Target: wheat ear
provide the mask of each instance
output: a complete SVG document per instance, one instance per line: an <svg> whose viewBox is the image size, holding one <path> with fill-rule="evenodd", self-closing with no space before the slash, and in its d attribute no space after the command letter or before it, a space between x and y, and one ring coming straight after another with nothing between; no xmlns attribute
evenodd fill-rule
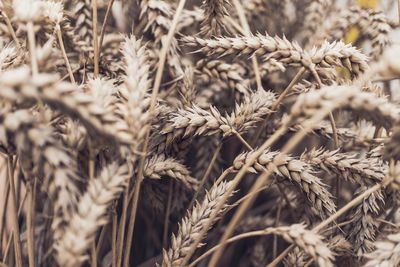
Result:
<svg viewBox="0 0 400 267"><path fill-rule="evenodd" d="M208 231L212 225L224 212L227 207L227 205L220 209L216 218L210 223L210 216L231 184L230 182L223 182L218 185L214 185L206 195L204 200L200 203L196 203L192 209L182 221L179 225L179 229L177 235L172 234L172 243L171 248L163 251L163 260L162 267L176 266L180 266L192 244L195 240L204 238L197 236L203 231ZM207 226L207 230L203 228Z"/></svg>
<svg viewBox="0 0 400 267"><path fill-rule="evenodd" d="M382 181L385 175L385 169L382 163L378 161L363 157L359 157L355 154L344 153L340 153L339 150L329 151L321 149L316 150L314 148L313 150L304 154L301 158L309 163L313 166L320 168L325 171L332 172L345 179L362 185L367 184L372 184Z"/></svg>
<svg viewBox="0 0 400 267"><path fill-rule="evenodd" d="M80 266L87 258L86 252L94 240L97 231L101 226L107 223L107 210L113 201L119 197L127 183L129 178L127 165L120 165L114 162L103 168L100 174L96 179L90 180L86 191L82 196L79 201L76 212L72 215L68 225L66 226L65 231L59 240L55 244L55 248L57 252L56 259L61 266Z"/></svg>
<svg viewBox="0 0 400 267"><path fill-rule="evenodd" d="M276 174L287 179L291 182L296 184L306 195L308 199L319 215L323 218L335 212L336 208L332 198L332 196L320 179L313 175L311 167L306 163L288 156L281 157L279 162L275 162L274 165L270 165L279 152L272 152L267 150L258 157L256 161L248 170L250 172L262 172L266 169L273 169ZM243 153L236 157L233 163L233 170L239 171L253 155L252 151L247 153Z"/></svg>
<svg viewBox="0 0 400 267"><path fill-rule="evenodd" d="M390 234L384 239L375 243L376 248L377 249L370 253L365 256L369 259L363 267L375 267L394 266L398 266L400 263L400 233L393 233L395 234Z"/></svg>

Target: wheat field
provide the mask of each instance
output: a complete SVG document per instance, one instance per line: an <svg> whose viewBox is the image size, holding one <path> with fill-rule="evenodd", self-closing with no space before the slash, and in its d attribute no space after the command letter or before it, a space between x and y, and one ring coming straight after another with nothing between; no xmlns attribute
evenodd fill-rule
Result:
<svg viewBox="0 0 400 267"><path fill-rule="evenodd" d="M80 0L0 0L0 267L46 266L137 267L298 266L331 266L400 267L400 262L400 26L400 1L391 0Z"/></svg>

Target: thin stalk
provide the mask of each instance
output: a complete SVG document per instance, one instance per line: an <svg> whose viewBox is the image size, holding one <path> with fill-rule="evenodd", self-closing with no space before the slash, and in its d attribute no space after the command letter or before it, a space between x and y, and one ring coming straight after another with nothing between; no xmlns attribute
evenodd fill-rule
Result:
<svg viewBox="0 0 400 267"><path fill-rule="evenodd" d="M1 219L0 224L1 222L0 231L0 247L4 246L3 245L3 240L4 232L6 221L6 213L8 202L10 191L10 186L9 181L10 180L6 179L5 190L4 199L2 200L1 215ZM1 250L0 250L1 252L3 251Z"/></svg>
<svg viewBox="0 0 400 267"><path fill-rule="evenodd" d="M231 168L229 168L225 170L218 178L215 182L215 185L217 185L221 183L230 172L231 174Z"/></svg>
<svg viewBox="0 0 400 267"><path fill-rule="evenodd" d="M22 267L22 252L20 240L20 234L18 220L18 215L16 199L15 191L14 176L14 171L12 167L13 165L13 160L12 156L8 156L7 159L7 174L10 186L11 200L11 214L13 227L14 241L15 256L16 264L17 267Z"/></svg>
<svg viewBox="0 0 400 267"><path fill-rule="evenodd" d="M21 49L21 46L15 32L13 28L10 20L8 16L4 10L2 10L3 17L7 25L7 27L18 49Z"/></svg>
<svg viewBox="0 0 400 267"><path fill-rule="evenodd" d="M172 39L175 34L175 31L186 1L187 0L180 0L176 10L169 30L161 51L157 70L151 97L150 102L150 106L148 112L151 117L154 112L155 107L157 102L157 97L160 87L162 80L163 72L167 55ZM149 127L146 131L145 138L142 151L143 151L140 161L139 169L134 191L132 206L128 229L126 247L126 254L124 262L124 266L127 267L129 262L131 246L132 246L133 235L137 211L138 202L141 188L141 184L144 178L143 173L146 156L149 143L150 132Z"/></svg>
<svg viewBox="0 0 400 267"><path fill-rule="evenodd" d="M14 235L12 231L7 242L7 244L5 252L4 262L6 262L8 261L9 251L10 253L11 241L12 243L14 239L13 237ZM18 215L17 213L18 219L21 214L24 206L25 202L27 198L27 194L25 194L19 206L18 211Z"/></svg>
<svg viewBox="0 0 400 267"><path fill-rule="evenodd" d="M283 197L288 206L289 211L293 218L294 218L295 214L294 208L292 206L290 200L289 200L287 195L285 193L284 189L281 185L280 183L276 183L279 191L280 191L280 193Z"/></svg>
<svg viewBox="0 0 400 267"><path fill-rule="evenodd" d="M241 4L238 0L233 0L233 5L234 5L238 15L240 23L243 29L243 31L245 36L249 36L251 35L251 31L246 17L244 11L244 9ZM258 64L257 58L253 55L252 60L253 68L255 75L257 86L259 89L262 88L261 77Z"/></svg>
<svg viewBox="0 0 400 267"><path fill-rule="evenodd" d="M306 71L306 67L301 67L289 84L280 95L276 101L272 104L271 111L275 111L283 100L289 93L293 87L303 75ZM256 133L254 135L252 139L253 140L253 147L257 142L268 121L268 117L267 117L260 126Z"/></svg>
<svg viewBox="0 0 400 267"><path fill-rule="evenodd" d="M164 247L167 246L168 238L169 220L171 207L172 195L173 183L171 178L169 181L168 199L167 202L167 206L165 214L164 226L163 233L163 245Z"/></svg>
<svg viewBox="0 0 400 267"><path fill-rule="evenodd" d="M38 73L38 67L36 54L35 39L35 35L34 30L33 23L29 21L27 24L27 31L30 54L31 62L32 73L33 75L37 75Z"/></svg>
<svg viewBox="0 0 400 267"><path fill-rule="evenodd" d="M278 244L277 235L274 235L273 240L273 246L272 250L273 257L274 259L277 255L277 248ZM278 227L279 225L280 218L282 206L282 203L279 203L279 204L275 221L275 227Z"/></svg>
<svg viewBox="0 0 400 267"><path fill-rule="evenodd" d="M97 24L98 17L97 10L97 0L92 0L92 15L93 33L93 37L94 57L94 74L95 78L97 78L99 74L99 47L98 43Z"/></svg>
<svg viewBox="0 0 400 267"><path fill-rule="evenodd" d="M306 71L306 68L302 66L285 89L280 95L271 108L273 112L274 111L277 110L277 109L280 104L289 93L293 87L300 79Z"/></svg>
<svg viewBox="0 0 400 267"><path fill-rule="evenodd" d="M126 221L128 205L129 199L128 200L129 194L129 182L128 184L124 191L122 208L122 212L118 231L117 244L117 262L116 267L121 266L122 259L123 255L123 248L125 233Z"/></svg>
<svg viewBox="0 0 400 267"><path fill-rule="evenodd" d="M234 131L234 134L243 145L250 151L254 150L253 149L251 145L236 131Z"/></svg>
<svg viewBox="0 0 400 267"><path fill-rule="evenodd" d="M338 138L337 129L334 117L331 111L329 114L329 118L332 130L334 142L334 148L337 149L339 148L339 142ZM336 194L337 204L339 207L340 203L340 199L341 185L341 179L340 177L336 177Z"/></svg>
<svg viewBox="0 0 400 267"><path fill-rule="evenodd" d="M56 29L58 40L63 57L67 68L70 79L72 83L75 83L75 81L72 69L67 55L66 52L64 45L61 29L59 25L58 26L57 24Z"/></svg>
<svg viewBox="0 0 400 267"><path fill-rule="evenodd" d="M97 267L97 259L96 248L96 244L95 239L92 243L91 250L91 267Z"/></svg>
<svg viewBox="0 0 400 267"><path fill-rule="evenodd" d="M103 249L103 244L105 240L109 224L108 224L104 226L103 226L99 236L98 243L97 241L96 254L99 255L100 255L101 251L102 247Z"/></svg>
<svg viewBox="0 0 400 267"><path fill-rule="evenodd" d="M333 135L334 139L334 145L335 149L339 148L339 141L337 131L337 129L334 117L331 111L329 114L329 117L331 125Z"/></svg>
<svg viewBox="0 0 400 267"><path fill-rule="evenodd" d="M34 205L35 201L34 196L34 186L32 182L28 182L27 186L28 204L27 225L27 235L28 255L29 267L34 267L35 265L34 243L34 229L33 225L34 221Z"/></svg>
<svg viewBox="0 0 400 267"><path fill-rule="evenodd" d="M222 142L219 142L219 143L215 150L211 160L202 178L198 187L198 188L194 194L192 199L188 207L191 208L195 202L199 194L203 188L211 172L219 153L222 146Z"/></svg>
<svg viewBox="0 0 400 267"><path fill-rule="evenodd" d="M89 141L89 178L90 180L94 180L95 178L95 156L93 152L93 149ZM92 243L91 250L91 267L97 267L97 265L96 240L94 239Z"/></svg>
<svg viewBox="0 0 400 267"><path fill-rule="evenodd" d="M114 0L111 0L108 5L107 8L104 20L102 26L100 34L99 48L100 52L102 47L105 31L107 24L107 23L112 6L114 2Z"/></svg>
<svg viewBox="0 0 400 267"><path fill-rule="evenodd" d="M397 1L398 3L397 7L398 5L398 11L399 23L400 25L400 0Z"/></svg>
<svg viewBox="0 0 400 267"><path fill-rule="evenodd" d="M266 265L266 267L274 267L282 260L283 260L284 256L285 258L295 246L292 244L287 248L277 257L269 264Z"/></svg>
<svg viewBox="0 0 400 267"><path fill-rule="evenodd" d="M112 267L116 267L117 265L117 252L116 248L117 234L118 216L117 212L116 211L116 202L115 202L112 209L111 213L112 219L112 237L111 241L112 257Z"/></svg>
<svg viewBox="0 0 400 267"><path fill-rule="evenodd" d="M280 184L278 182L277 184L278 188L281 194L284 198L288 205L289 210L293 217L294 214L294 211L289 200L284 192L284 190ZM253 151L254 149L239 133L235 131L236 132L234 132L237 138L246 146L249 151ZM266 171L266 169L262 166L263 171Z"/></svg>

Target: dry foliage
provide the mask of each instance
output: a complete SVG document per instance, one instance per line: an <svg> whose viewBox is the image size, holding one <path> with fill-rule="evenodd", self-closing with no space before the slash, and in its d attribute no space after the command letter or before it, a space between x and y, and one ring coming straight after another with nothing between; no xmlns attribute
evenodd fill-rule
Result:
<svg viewBox="0 0 400 267"><path fill-rule="evenodd" d="M395 1L385 0L375 9L360 6L354 1L310 0L178 0L2 0L0 4L0 205L0 266L105 266L163 266L167 267L202 266L367 266L400 267L400 148L400 105L399 101L400 47L396 42L398 18L392 17Z"/></svg>

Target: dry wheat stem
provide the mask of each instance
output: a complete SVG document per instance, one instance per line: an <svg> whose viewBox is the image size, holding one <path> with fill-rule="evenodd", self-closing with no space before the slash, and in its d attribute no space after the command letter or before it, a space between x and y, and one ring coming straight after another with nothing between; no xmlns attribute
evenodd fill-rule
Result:
<svg viewBox="0 0 400 267"><path fill-rule="evenodd" d="M171 206L172 196L173 184L172 180L169 181L168 195L167 204L167 208L165 212L164 226L163 231L163 239L162 243L164 247L167 245L168 240L169 219L170 218Z"/></svg>
<svg viewBox="0 0 400 267"><path fill-rule="evenodd" d="M206 171L201 179L197 189L194 194L191 201L188 206L190 208L191 208L197 199L197 198L199 194L203 188L212 170L213 165L214 165L220 151L222 147L222 143L221 141L215 149L214 153L210 162L207 167ZM217 184L219 183L217 182L216 182Z"/></svg>
<svg viewBox="0 0 400 267"><path fill-rule="evenodd" d="M160 56L151 97L150 106L148 111L151 117L153 115L162 78L163 71L167 54L179 20L180 14L182 13L186 0L180 0L177 8L174 15L172 23L167 35L166 40L163 45ZM134 193L132 202L132 206L131 215L129 221L127 241L126 246L127 250L127 254L124 260L124 267L128 267L129 261L130 250L132 243L133 238L133 234L140 191L141 184L143 180L143 174L145 159L147 152L149 143L150 131L147 129L142 149L143 154L140 160L139 167L138 175L136 178Z"/></svg>
<svg viewBox="0 0 400 267"><path fill-rule="evenodd" d="M18 49L21 49L21 45L17 37L13 27L9 18L7 14L3 9L1 12L4 17L9 31Z"/></svg>
<svg viewBox="0 0 400 267"><path fill-rule="evenodd" d="M1 223L0 232L0 244L3 244L3 240L6 220L6 208L8 204L8 202L10 191L10 186L9 181L10 180L6 179L5 184L5 188L4 199L2 199L2 205L0 211L1 209L0 225Z"/></svg>
<svg viewBox="0 0 400 267"><path fill-rule="evenodd" d="M238 0L233 0L233 3L238 14L239 19L240 23L243 28L242 34L246 36L250 36L251 32L247 19L245 15L244 10L241 4ZM257 85L257 89L262 89L261 77L259 69L259 65L258 62L257 57L252 57L253 70L254 72Z"/></svg>
<svg viewBox="0 0 400 267"><path fill-rule="evenodd" d="M62 35L61 29L59 25L56 25L56 32L63 57L64 57L65 63L66 64L69 76L72 83L75 83L75 80L71 67L67 54L66 54L63 40Z"/></svg>
<svg viewBox="0 0 400 267"><path fill-rule="evenodd" d="M14 239L13 234L13 232L11 232L9 237L5 251L5 255L4 262L8 262L8 258L10 255L9 251L10 253L11 243L12 243ZM27 194L24 194L24 196L20 202L20 204L18 208L17 215L18 219L20 217L26 200L27 198Z"/></svg>
<svg viewBox="0 0 400 267"><path fill-rule="evenodd" d="M36 44L35 39L34 26L32 22L30 21L29 21L26 26L27 27L27 31L29 46L31 61L32 74L34 75L34 76L38 74L39 70L38 71L38 66L36 54Z"/></svg>
<svg viewBox="0 0 400 267"><path fill-rule="evenodd" d="M18 216L16 194L14 179L14 169L12 168L13 164L13 157L8 155L7 160L7 174L10 186L11 206L12 206L11 210L12 214L11 213L13 226L12 226L14 238L13 237L14 242L15 258L15 262L17 267L21 267L23 266L22 257L22 252L20 240L20 234L18 222Z"/></svg>
<svg viewBox="0 0 400 267"><path fill-rule="evenodd" d="M306 67L301 67L294 77L291 80L291 81L285 89L279 96L278 98L273 104L271 108L271 111L276 111L278 107L283 100L289 93L292 89L295 84L299 81L302 76L306 71ZM252 144L253 145L255 145L260 137L260 136L262 132L265 128L267 124L267 120L264 120L263 124L261 125L260 126L259 130L255 133L252 139L254 140Z"/></svg>
<svg viewBox="0 0 400 267"><path fill-rule="evenodd" d="M28 257L29 267L34 267L35 265L35 259L34 238L34 232L33 221L34 223L35 198L36 180L34 177L34 183L30 182L27 186L28 203L27 226L27 232L28 236L27 239L28 253Z"/></svg>
<svg viewBox="0 0 400 267"><path fill-rule="evenodd" d="M101 52L102 44L103 46L103 41L107 24L110 14L110 12L115 0L110 0L108 4L106 12L102 26L100 34L99 47L99 52Z"/></svg>
<svg viewBox="0 0 400 267"><path fill-rule="evenodd" d="M99 45L97 36L97 24L98 20L97 15L98 12L97 7L97 0L91 0L92 4L92 24L93 30L92 28L93 33L93 37L94 57L94 77L97 78L99 74L99 58L100 54L99 53Z"/></svg>

